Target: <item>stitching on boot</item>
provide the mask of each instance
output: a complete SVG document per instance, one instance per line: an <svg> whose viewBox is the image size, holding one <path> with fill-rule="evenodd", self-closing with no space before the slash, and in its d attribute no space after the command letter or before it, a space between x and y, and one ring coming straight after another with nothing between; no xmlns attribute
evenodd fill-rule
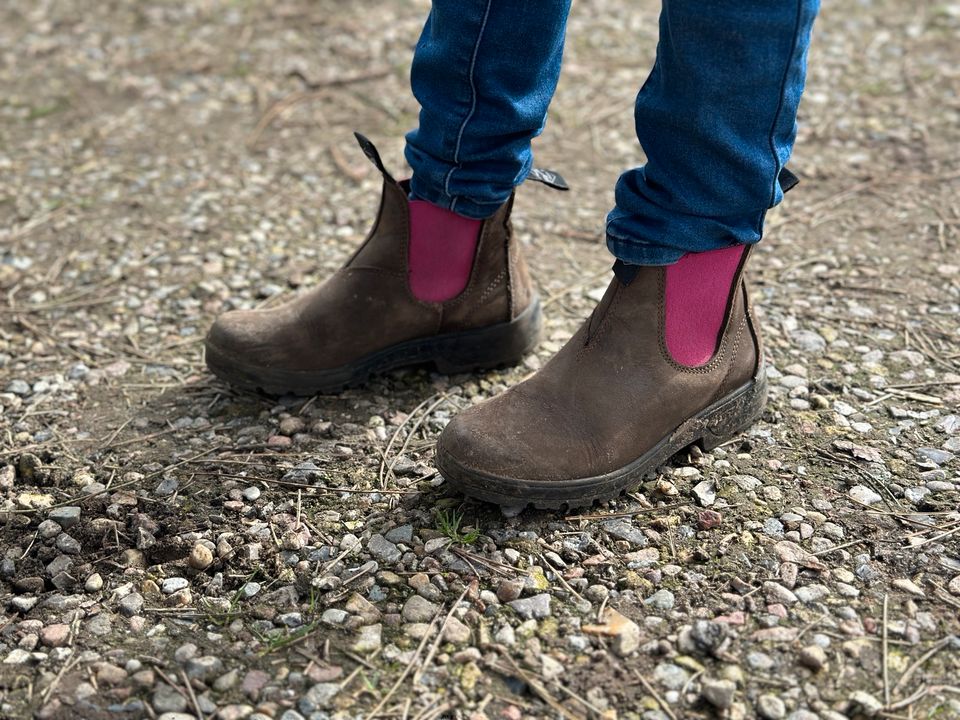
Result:
<svg viewBox="0 0 960 720"><path fill-rule="evenodd" d="M755 379L760 377L764 363L764 358L765 350L760 329L758 317L744 278L743 287L743 295L749 330L754 342L756 353L756 360L752 375Z"/></svg>
<svg viewBox="0 0 960 720"><path fill-rule="evenodd" d="M729 362L727 370L719 383L717 395L714 400L718 399L722 392L727 381L735 366L734 360L737 356L738 351L740 346L744 328L747 324L746 314L739 324L737 333L734 340L731 355L731 361ZM755 374L751 371L751 377Z"/></svg>
<svg viewBox="0 0 960 720"><path fill-rule="evenodd" d="M510 240L509 233L507 233L504 250L506 255L508 272L507 274L506 287L508 295L508 307L509 315L508 320L513 320L517 315L517 306L516 295L514 287L514 282L516 275L516 266L513 248Z"/></svg>
<svg viewBox="0 0 960 720"><path fill-rule="evenodd" d="M483 304L491 294L500 286L503 279L507 272L506 269L502 269L493 280L486 287L481 294L477 304Z"/></svg>

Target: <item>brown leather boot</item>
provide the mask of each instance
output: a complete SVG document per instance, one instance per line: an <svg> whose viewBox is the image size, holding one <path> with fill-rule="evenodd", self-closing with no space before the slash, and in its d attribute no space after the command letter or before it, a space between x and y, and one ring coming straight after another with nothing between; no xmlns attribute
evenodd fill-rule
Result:
<svg viewBox="0 0 960 720"><path fill-rule="evenodd" d="M449 483L467 495L518 511L528 505L547 509L584 506L634 488L677 452L696 442L709 451L753 423L763 411L767 393L759 329L752 312L743 275L745 252L735 275L714 356L701 366L689 367L675 362L666 345L664 304L666 268L617 266L617 274L588 322L535 376L498 396L457 416L446 428L438 441L437 466Z"/></svg>
<svg viewBox="0 0 960 720"><path fill-rule="evenodd" d="M344 267L320 286L283 305L264 310L228 312L217 319L206 338L206 364L215 375L239 387L274 394L298 394L331 393L365 381L373 375L404 366L430 363L446 374L519 362L537 343L540 325L540 307L517 243L512 237L510 219L512 198L481 226L473 266L465 290L451 300L436 303L419 301L410 290L408 274L409 212L407 183L395 181L385 169L372 143L358 135L361 146L383 175L382 199L377 220L366 240Z"/></svg>

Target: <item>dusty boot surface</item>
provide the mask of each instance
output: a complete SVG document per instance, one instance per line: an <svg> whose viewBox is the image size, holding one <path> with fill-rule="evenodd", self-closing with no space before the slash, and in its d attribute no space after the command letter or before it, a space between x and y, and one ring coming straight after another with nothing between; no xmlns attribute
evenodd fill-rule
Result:
<svg viewBox="0 0 960 720"><path fill-rule="evenodd" d="M665 303L666 267L638 267L615 276L595 312L573 337L536 375L506 392L458 415L443 432L437 446L437 467L450 484L467 495L512 509L582 507L635 488L675 453L695 443L711 450L753 423L761 415L767 397L759 329L751 310L743 274L744 254L727 289L714 351L700 366L682 365L672 356L667 344Z"/></svg>
<svg viewBox="0 0 960 720"><path fill-rule="evenodd" d="M374 375L404 366L431 364L445 374L516 363L537 344L540 325L540 306L510 226L511 199L480 226L472 266L462 292L443 302L423 301L412 293L410 283L410 207L407 183L394 180L385 170L374 147L361 137L361 146L384 175L379 214L368 237L345 266L318 287L276 307L260 310L227 312L216 320L206 338L205 355L208 367L217 376L238 387L273 394L292 393L302 395L333 392L362 383Z"/></svg>

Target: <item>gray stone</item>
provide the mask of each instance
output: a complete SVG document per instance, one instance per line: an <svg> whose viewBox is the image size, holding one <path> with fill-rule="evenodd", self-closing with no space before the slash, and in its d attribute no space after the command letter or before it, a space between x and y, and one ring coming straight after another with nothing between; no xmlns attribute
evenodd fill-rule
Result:
<svg viewBox="0 0 960 720"><path fill-rule="evenodd" d="M159 683L154 691L151 700L151 704L155 711L159 713L172 712L182 712L188 707L187 699L179 692L170 686L164 683Z"/></svg>
<svg viewBox="0 0 960 720"><path fill-rule="evenodd" d="M864 485L857 485L849 490L850 497L857 502L869 506L881 501L882 497L872 489Z"/></svg>
<svg viewBox="0 0 960 720"><path fill-rule="evenodd" d="M24 397L30 395L32 391L30 385L22 379L14 379L7 384L5 388L5 392Z"/></svg>
<svg viewBox="0 0 960 720"><path fill-rule="evenodd" d="M863 712L866 716L871 717L877 716L884 709L884 704L878 699L872 695L864 691L856 691L851 694L850 698L851 702Z"/></svg>
<svg viewBox="0 0 960 720"><path fill-rule="evenodd" d="M52 509L47 518L57 523L64 529L68 529L78 523L81 515L81 508L76 506L66 506Z"/></svg>
<svg viewBox="0 0 960 720"><path fill-rule="evenodd" d="M934 426L935 428L949 435L960 433L960 415L952 414L942 417Z"/></svg>
<svg viewBox="0 0 960 720"><path fill-rule="evenodd" d="M185 663L185 671L188 677L199 679L203 681L221 675L224 669L223 663L218 657L210 655L191 658Z"/></svg>
<svg viewBox="0 0 960 720"><path fill-rule="evenodd" d="M73 555L79 554L81 550L81 544L74 538L66 533L62 533L57 536L55 543L57 549L66 554Z"/></svg>
<svg viewBox="0 0 960 720"><path fill-rule="evenodd" d="M182 664L196 656L198 648L196 644L187 642L177 648L174 653L174 658L177 662Z"/></svg>
<svg viewBox="0 0 960 720"><path fill-rule="evenodd" d="M339 626L344 624L349 618L349 613L341 609L331 608L324 611L321 616L321 621L330 626Z"/></svg>
<svg viewBox="0 0 960 720"><path fill-rule="evenodd" d="M541 663L541 676L548 681L554 680L562 674L566 670L560 662L548 655L545 654L540 657Z"/></svg>
<svg viewBox="0 0 960 720"><path fill-rule="evenodd" d="M757 651L752 651L747 653L746 658L746 663L752 670L759 671L768 671L774 668L776 664L774 660L767 654Z"/></svg>
<svg viewBox="0 0 960 720"><path fill-rule="evenodd" d="M821 532L828 537L837 540L842 540L845 536L845 531L843 527L833 522L828 521L823 524L821 528Z"/></svg>
<svg viewBox="0 0 960 720"><path fill-rule="evenodd" d="M429 555L434 554L448 547L451 543L450 538L444 537L429 539L424 545L424 552Z"/></svg>
<svg viewBox="0 0 960 720"><path fill-rule="evenodd" d="M550 595L544 593L511 601L507 604L522 617L526 619L541 619L551 616L551 603L552 599Z"/></svg>
<svg viewBox="0 0 960 720"><path fill-rule="evenodd" d="M60 573L69 572L75 562L72 559L66 555L59 555L45 567L47 575L53 577Z"/></svg>
<svg viewBox="0 0 960 720"><path fill-rule="evenodd" d="M392 564L397 562L401 559L402 554L395 544L387 540L383 535L375 534L370 539L367 545L367 549L374 557L383 562Z"/></svg>
<svg viewBox="0 0 960 720"><path fill-rule="evenodd" d="M640 547L645 547L648 542L647 538L642 531L635 527L626 520L618 519L608 521L603 524L603 529L610 535L617 538L625 540Z"/></svg>
<svg viewBox="0 0 960 720"><path fill-rule="evenodd" d="M758 716L766 720L782 720L786 715L786 706L780 698L775 695L769 694L763 694L758 698L756 708Z"/></svg>
<svg viewBox="0 0 960 720"><path fill-rule="evenodd" d="M698 502L703 507L708 507L713 505L716 500L716 489L713 482L705 480L699 483L691 489Z"/></svg>
<svg viewBox="0 0 960 720"><path fill-rule="evenodd" d="M726 624L701 619L694 622L690 632L691 637L701 651L709 654L713 654L722 646L728 635L728 630Z"/></svg>
<svg viewBox="0 0 960 720"><path fill-rule="evenodd" d="M653 594L644 601L645 604L655 609L665 611L673 608L675 601L673 593L665 589L661 589Z"/></svg>
<svg viewBox="0 0 960 720"><path fill-rule="evenodd" d="M443 637L445 641L457 645L467 644L471 638L471 629L461 621L454 617L450 617L446 624Z"/></svg>
<svg viewBox="0 0 960 720"><path fill-rule="evenodd" d="M127 595L120 600L119 605L121 614L127 617L138 615L142 610L144 606L144 599L142 595L134 592Z"/></svg>
<svg viewBox="0 0 960 720"><path fill-rule="evenodd" d="M242 586L240 591L242 596L246 599L250 599L259 593L261 589L261 584L254 581L249 581Z"/></svg>
<svg viewBox="0 0 960 720"><path fill-rule="evenodd" d="M763 522L763 533L771 537L783 537L784 533L784 527L782 522L776 518L769 518Z"/></svg>
<svg viewBox="0 0 960 720"><path fill-rule="evenodd" d="M30 611L38 602L40 598L29 596L15 596L9 601L9 605L16 611L24 614Z"/></svg>
<svg viewBox="0 0 960 720"><path fill-rule="evenodd" d="M949 463L956 457L953 453L935 448L925 447L915 449L916 454L923 459L938 466L944 465Z"/></svg>
<svg viewBox="0 0 960 720"><path fill-rule="evenodd" d="M824 338L816 332L808 330L797 329L791 332L790 336L793 343L804 351L811 354L815 354L823 352L826 347L826 342Z"/></svg>
<svg viewBox="0 0 960 720"><path fill-rule="evenodd" d="M439 606L427 600L419 595L412 595L405 603L402 609L401 614L404 621L412 623L430 622L439 611Z"/></svg>
<svg viewBox="0 0 960 720"><path fill-rule="evenodd" d="M385 539L393 543L401 543L408 544L412 543L413 535L413 525L407 524L392 529L385 534Z"/></svg>
<svg viewBox="0 0 960 720"><path fill-rule="evenodd" d="M159 496L164 497L172 495L179 488L179 482L176 478L170 477L162 479L155 489L154 493Z"/></svg>
<svg viewBox="0 0 960 720"><path fill-rule="evenodd" d="M681 667L670 663L662 663L657 665L653 672L653 679L668 689L673 690L680 690L685 686L690 677L689 673Z"/></svg>
<svg viewBox="0 0 960 720"><path fill-rule="evenodd" d="M61 533L63 529L60 525L52 520L48 519L40 522L37 529L41 538L47 540L55 537Z"/></svg>
<svg viewBox="0 0 960 720"><path fill-rule="evenodd" d="M300 712L306 715L310 715L318 710L327 709L331 706L333 700L340 690L340 685L337 683L318 683L311 687L298 702L298 708Z"/></svg>
<svg viewBox="0 0 960 720"><path fill-rule="evenodd" d="M701 686L701 696L717 709L728 709L732 704L737 685L732 680L718 680L707 678L702 681Z"/></svg>
<svg viewBox="0 0 960 720"><path fill-rule="evenodd" d="M13 665L18 665L28 663L32 658L31 653L21 648L14 648L4 659L2 664Z"/></svg>
<svg viewBox="0 0 960 720"><path fill-rule="evenodd" d="M794 592L796 597L801 603L809 604L820 601L828 597L830 593L829 589L825 585L815 583L798 588Z"/></svg>
<svg viewBox="0 0 960 720"><path fill-rule="evenodd" d="M295 611L281 614L277 616L276 621L281 624L289 628L295 628L303 626L303 618L302 613Z"/></svg>
<svg viewBox="0 0 960 720"><path fill-rule="evenodd" d="M741 490L750 491L758 489L763 483L756 477L748 475L731 475L728 479L736 484Z"/></svg>
<svg viewBox="0 0 960 720"><path fill-rule="evenodd" d="M421 596L432 602L437 602L442 598L442 594L439 588L431 582L429 577L424 573L416 573L408 579L408 584Z"/></svg>
<svg viewBox="0 0 960 720"><path fill-rule="evenodd" d="M231 669L214 680L212 687L219 692L224 692L233 688L239 680L239 671L236 669Z"/></svg>
<svg viewBox="0 0 960 720"><path fill-rule="evenodd" d="M883 575L870 564L866 562L864 562L857 565L855 569L855 573L857 577L866 582L873 582L881 578Z"/></svg>
<svg viewBox="0 0 960 720"><path fill-rule="evenodd" d="M352 650L357 653L366 654L379 650L382 645L382 625L378 624L361 627L358 636L353 645Z"/></svg>
<svg viewBox="0 0 960 720"><path fill-rule="evenodd" d="M161 590L164 594L169 595L189 587L189 582L186 578L180 577L171 577L163 580L161 584Z"/></svg>

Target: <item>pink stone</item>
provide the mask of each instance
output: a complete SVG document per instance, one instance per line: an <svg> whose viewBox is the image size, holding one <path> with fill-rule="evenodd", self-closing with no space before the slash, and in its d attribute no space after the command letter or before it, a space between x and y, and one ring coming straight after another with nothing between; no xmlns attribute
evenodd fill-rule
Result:
<svg viewBox="0 0 960 720"><path fill-rule="evenodd" d="M40 639L42 644L49 647L62 647L66 645L69 639L70 633L70 627L66 624L53 624L43 628L40 632Z"/></svg>

